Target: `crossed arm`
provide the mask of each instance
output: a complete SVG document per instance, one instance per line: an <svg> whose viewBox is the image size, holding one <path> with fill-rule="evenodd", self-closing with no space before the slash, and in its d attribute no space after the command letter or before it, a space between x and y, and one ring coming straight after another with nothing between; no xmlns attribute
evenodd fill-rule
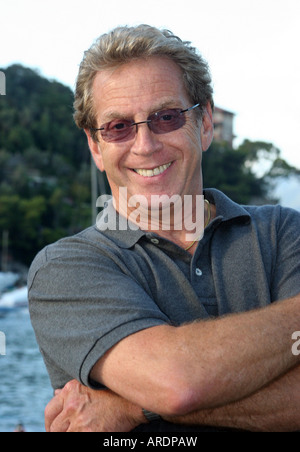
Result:
<svg viewBox="0 0 300 452"><path fill-rule="evenodd" d="M179 327L164 325L143 330L122 340L101 358L92 369L91 378L105 385L109 391L94 391L71 381L50 403L46 410L46 427L48 431L65 430L128 431L146 421L140 407L162 414L163 419L178 423L215 425L257 430L300 430L299 400L300 358L292 353L292 333L300 328L300 295L297 296L258 310L240 314L234 314L215 320L201 321Z"/></svg>
<svg viewBox="0 0 300 452"><path fill-rule="evenodd" d="M300 366L298 366L282 377L248 397L232 403L212 409L198 410L183 416L164 416L165 420L176 424L234 428L252 431L274 431L278 432L297 431L300 427ZM128 432L146 421L140 407L131 403L108 390L98 391L83 386L74 379L67 384L63 390L56 391L56 395L48 405L45 411L46 430L56 432L78 432L82 431L99 432L113 432L117 431Z"/></svg>

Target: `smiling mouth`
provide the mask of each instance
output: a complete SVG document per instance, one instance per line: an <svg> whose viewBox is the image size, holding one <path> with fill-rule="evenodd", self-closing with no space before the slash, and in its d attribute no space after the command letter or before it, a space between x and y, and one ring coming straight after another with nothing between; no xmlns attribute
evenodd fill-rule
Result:
<svg viewBox="0 0 300 452"><path fill-rule="evenodd" d="M144 177L151 177L156 176L161 174L171 166L172 162L170 162L170 163L159 166L153 169L134 169L135 172L140 175Z"/></svg>

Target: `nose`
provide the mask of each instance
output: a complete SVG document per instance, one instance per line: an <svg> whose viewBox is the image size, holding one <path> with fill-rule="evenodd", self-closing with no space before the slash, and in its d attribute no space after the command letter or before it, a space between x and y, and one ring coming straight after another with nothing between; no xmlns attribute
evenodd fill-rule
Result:
<svg viewBox="0 0 300 452"><path fill-rule="evenodd" d="M133 145L131 147L131 151L137 154L144 155L150 155L161 150L163 146L162 142L160 141L159 136L155 134L151 131L149 127L150 121L144 121L133 124L136 128L136 133Z"/></svg>

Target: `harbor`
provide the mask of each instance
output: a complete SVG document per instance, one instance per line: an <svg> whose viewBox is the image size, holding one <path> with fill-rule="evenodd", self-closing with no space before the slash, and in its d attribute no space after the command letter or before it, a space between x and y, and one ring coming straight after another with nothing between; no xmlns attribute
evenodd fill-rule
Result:
<svg viewBox="0 0 300 452"><path fill-rule="evenodd" d="M9 272L0 273L0 331L5 337L5 354L0 354L0 373L1 377L0 394L0 432L13 432L17 431L34 432L44 432L44 408L53 395L49 379L35 339L29 316L26 286L17 287L20 275Z"/></svg>

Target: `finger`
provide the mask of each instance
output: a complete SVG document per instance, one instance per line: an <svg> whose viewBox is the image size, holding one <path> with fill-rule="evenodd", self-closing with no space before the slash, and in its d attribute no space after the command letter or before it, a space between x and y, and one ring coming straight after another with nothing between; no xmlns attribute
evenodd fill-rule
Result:
<svg viewBox="0 0 300 452"><path fill-rule="evenodd" d="M63 410L53 421L50 426L50 432L67 432L70 426L70 422L68 418L67 419Z"/></svg>
<svg viewBox="0 0 300 452"><path fill-rule="evenodd" d="M53 422L58 415L62 412L64 403L62 398L58 397L60 396L55 396L48 404L45 409L45 426L46 432L50 432L50 428Z"/></svg>

